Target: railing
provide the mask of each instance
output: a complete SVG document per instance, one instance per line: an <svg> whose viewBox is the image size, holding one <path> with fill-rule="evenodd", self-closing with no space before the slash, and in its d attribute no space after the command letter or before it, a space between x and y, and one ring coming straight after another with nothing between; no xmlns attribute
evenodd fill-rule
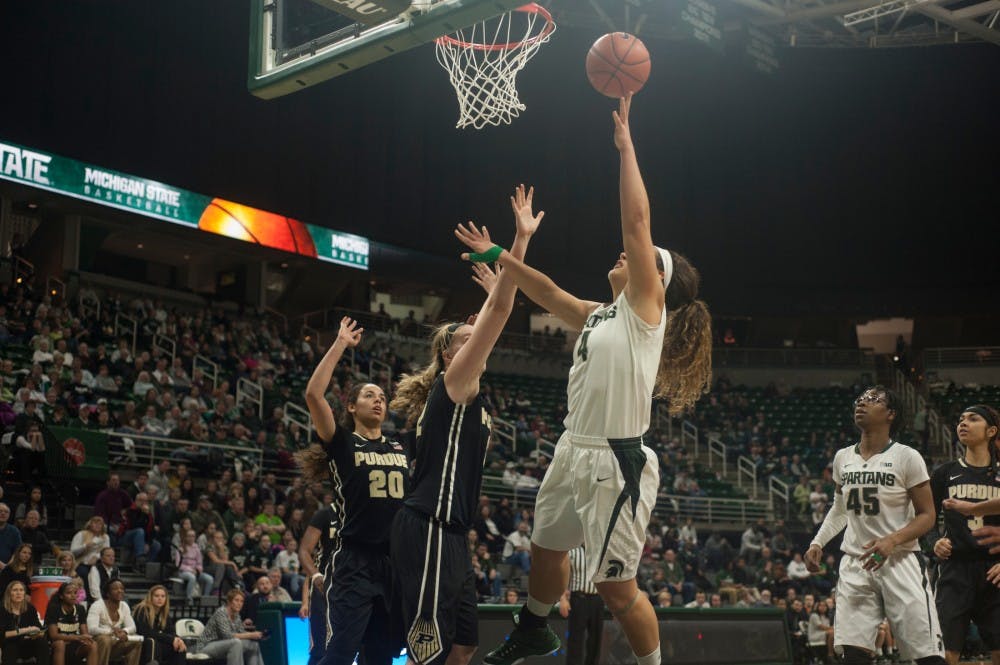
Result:
<svg viewBox="0 0 1000 665"><path fill-rule="evenodd" d="M263 453L262 449L222 444L197 442L150 435L108 431L108 454L109 466L116 471L127 469L140 470L149 470L158 462L168 457L177 462L205 465L207 469L218 461L229 459L239 462L238 467L250 462L259 470L263 468ZM192 451L186 450L192 446L198 450Z"/></svg>
<svg viewBox="0 0 1000 665"><path fill-rule="evenodd" d="M722 461L722 472L724 477L728 473L727 457L727 450L725 444L714 434L710 434L707 440L708 456L708 464L710 468L714 468L714 458L717 457Z"/></svg>
<svg viewBox="0 0 1000 665"><path fill-rule="evenodd" d="M775 508L776 499L781 499L784 503L784 515L786 519L789 514L791 493L789 485L772 475L769 479L768 483L770 504L774 510Z"/></svg>
<svg viewBox="0 0 1000 665"><path fill-rule="evenodd" d="M320 335L318 330L307 325L303 325L301 329L301 334L306 341L311 343L322 352L322 348L320 340Z"/></svg>
<svg viewBox="0 0 1000 665"><path fill-rule="evenodd" d="M66 286L63 281L55 277L50 276L46 278L46 291L49 296L64 299L66 291Z"/></svg>
<svg viewBox="0 0 1000 665"><path fill-rule="evenodd" d="M512 451L516 450L516 443L517 431L514 424L500 418L493 418L493 433L499 438L504 440L509 444Z"/></svg>
<svg viewBox="0 0 1000 665"><path fill-rule="evenodd" d="M260 384L249 380L244 377L240 377L237 382L236 391L236 404L237 408L241 408L246 401L256 406L258 418L263 419L263 391Z"/></svg>
<svg viewBox="0 0 1000 665"><path fill-rule="evenodd" d="M771 349L749 348L719 347L713 349L713 367L747 367L762 366L801 367L874 367L874 358L870 349L831 349L785 348Z"/></svg>
<svg viewBox="0 0 1000 665"><path fill-rule="evenodd" d="M287 335L289 331L289 320L286 315L270 307L264 307L263 310L264 313L274 317L282 322L283 330L283 334Z"/></svg>
<svg viewBox="0 0 1000 665"><path fill-rule="evenodd" d="M676 513L680 519L691 518L697 522L721 522L745 525L760 518L771 520L773 515L773 509L769 502L760 500L708 497L697 497L682 495L659 494L653 513L665 520L670 515Z"/></svg>
<svg viewBox="0 0 1000 665"><path fill-rule="evenodd" d="M79 312L81 318L95 320L100 320L101 306L101 301L98 299L91 301L81 298L79 302Z"/></svg>
<svg viewBox="0 0 1000 665"><path fill-rule="evenodd" d="M312 436L313 426L311 416L307 409L293 402L286 402L283 411L284 415L283 420L286 425L293 422L299 425L306 433L305 441L312 441Z"/></svg>
<svg viewBox="0 0 1000 665"><path fill-rule="evenodd" d="M744 477L748 478L750 486L752 490L753 497L756 498L758 491L758 484L757 467L751 458L741 455L737 461L737 482L739 487L743 489Z"/></svg>
<svg viewBox="0 0 1000 665"><path fill-rule="evenodd" d="M692 444L691 450L696 458L699 456L699 444L698 427L688 420L683 420L681 428L681 444L687 449L688 442Z"/></svg>
<svg viewBox="0 0 1000 665"><path fill-rule="evenodd" d="M171 363L176 356L176 341L168 336L157 333L153 335L152 346L152 350L168 355Z"/></svg>
<svg viewBox="0 0 1000 665"><path fill-rule="evenodd" d="M138 328L136 320L129 316L121 313L116 313L114 321L114 333L117 338L126 337L131 338L130 353L134 356L136 352L137 336L137 332Z"/></svg>
<svg viewBox="0 0 1000 665"><path fill-rule="evenodd" d="M368 378L370 382L377 384L380 377L376 374L378 369L386 373L387 379L387 383L386 384L387 390L391 390L393 383L393 369L391 365L375 358L371 358L369 362L369 369Z"/></svg>
<svg viewBox="0 0 1000 665"><path fill-rule="evenodd" d="M924 367L929 368L944 365L970 365L974 366L987 365L1000 365L1000 347L994 346L986 347L956 347L934 348L924 350Z"/></svg>
<svg viewBox="0 0 1000 665"><path fill-rule="evenodd" d="M663 403L658 403L654 405L653 414L653 427L659 430L667 432L668 439L673 440L674 419L670 416L668 408Z"/></svg>
<svg viewBox="0 0 1000 665"><path fill-rule="evenodd" d="M15 283L20 284L25 280L31 277L35 271L33 263L19 256L12 256Z"/></svg>
<svg viewBox="0 0 1000 665"><path fill-rule="evenodd" d="M201 369L203 375L206 379L211 381L213 390L218 384L219 365L204 355L196 354L193 359L192 366L192 375L195 369Z"/></svg>

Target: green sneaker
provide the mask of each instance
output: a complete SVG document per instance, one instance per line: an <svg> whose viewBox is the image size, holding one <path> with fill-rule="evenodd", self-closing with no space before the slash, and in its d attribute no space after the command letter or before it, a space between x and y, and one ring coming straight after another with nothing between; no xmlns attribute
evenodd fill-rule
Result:
<svg viewBox="0 0 1000 665"><path fill-rule="evenodd" d="M516 665L522 662L529 656L548 656L560 648L561 642L558 636L547 626L537 629L526 629L516 626L504 643L487 654L483 661L484 665Z"/></svg>

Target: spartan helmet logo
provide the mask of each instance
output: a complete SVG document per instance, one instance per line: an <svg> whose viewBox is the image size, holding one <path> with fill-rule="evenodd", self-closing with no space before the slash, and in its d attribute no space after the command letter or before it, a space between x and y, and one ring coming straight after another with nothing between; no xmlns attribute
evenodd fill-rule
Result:
<svg viewBox="0 0 1000 665"><path fill-rule="evenodd" d="M608 563L608 567L605 573L606 578L610 579L619 577L623 571L624 567L624 563L619 560L611 559Z"/></svg>

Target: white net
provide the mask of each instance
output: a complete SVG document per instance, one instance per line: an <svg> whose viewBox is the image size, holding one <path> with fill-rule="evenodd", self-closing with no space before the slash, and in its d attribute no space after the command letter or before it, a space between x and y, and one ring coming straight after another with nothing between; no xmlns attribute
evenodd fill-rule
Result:
<svg viewBox="0 0 1000 665"><path fill-rule="evenodd" d="M471 126L479 130L490 125L510 124L526 107L519 99L516 87L516 77L542 44L546 43L555 29L555 24L545 9L533 3L472 26L436 40L437 60L448 73L459 103L459 117L455 127L462 128Z"/></svg>

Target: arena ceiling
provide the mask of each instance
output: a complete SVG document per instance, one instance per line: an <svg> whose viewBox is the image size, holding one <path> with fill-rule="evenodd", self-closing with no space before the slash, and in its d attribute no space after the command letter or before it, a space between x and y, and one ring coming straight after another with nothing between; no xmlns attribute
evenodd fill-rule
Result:
<svg viewBox="0 0 1000 665"><path fill-rule="evenodd" d="M507 194L518 181L536 185L546 218L528 258L583 298L606 298L605 274L620 246L616 157L610 138L610 102L591 90L583 70L584 53L609 26L595 5L620 29L635 25L653 54L652 78L635 102L634 131L652 202L655 240L688 254L701 269L708 301L721 313L911 314L925 309L965 313L994 300L1000 281L996 169L1000 50L973 32L996 29L995 2L913 2L903 11L848 28L839 19L865 2L715 1L727 48L720 51L691 34L670 31L663 7L684 8L700 0L552 0L560 29L517 80L526 111L509 127L457 132L455 97L431 47L422 47L281 99L262 101L246 91L248 14L245 3L109 3L87 6L72 0L0 4L0 57L13 64L5 73L5 103L0 106L0 138L198 192L235 200L436 257L453 271L409 267L406 251L385 252L392 277L473 290L449 229L469 218L489 223L502 242L510 241ZM740 32L769 44L778 65L767 73L737 52ZM933 30L940 38L934 48L870 48L919 41Z"/></svg>

